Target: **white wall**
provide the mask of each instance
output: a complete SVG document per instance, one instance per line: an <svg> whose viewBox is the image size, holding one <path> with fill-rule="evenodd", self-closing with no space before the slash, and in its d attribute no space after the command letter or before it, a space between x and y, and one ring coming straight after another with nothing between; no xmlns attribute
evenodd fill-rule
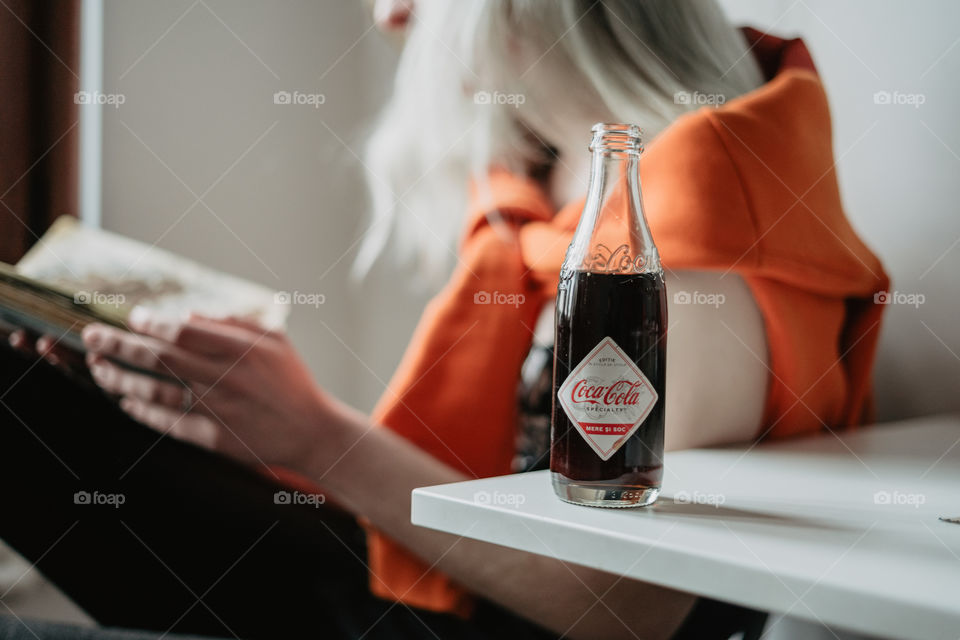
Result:
<svg viewBox="0 0 960 640"><path fill-rule="evenodd" d="M395 54L370 27L359 1L286 2L106 0L104 90L124 93L128 100L119 110L104 110L104 225L278 288L324 293L328 300L321 309L296 308L290 331L323 385L366 409L375 400L397 361L424 299L403 290L405 276L380 272L358 289L345 280L353 243L363 231L364 196L360 184L362 169L338 138L360 154L363 128L387 91ZM960 202L960 129L953 118L960 110L960 4L947 0L916 2L861 0L722 0L735 21L805 37L824 78L832 104L838 168L844 199L854 224L884 260L898 291L927 296L922 307L890 306L877 376L880 416L887 418L960 408L960 322L960 303L952 276L960 266L960 221L955 203ZM273 105L274 90L322 91L327 101L320 109ZM923 94L926 101L921 107L874 104L874 93L881 90ZM230 169L204 199L214 213L199 205L180 219L195 199L174 174L199 195ZM268 129L262 140L237 163L237 159Z"/></svg>
<svg viewBox="0 0 960 640"><path fill-rule="evenodd" d="M872 248L880 255L897 291L926 296L920 308L892 304L886 315L876 379L879 417L894 418L935 411L960 410L960 290L955 277L960 268L960 146L960 4L952 0L898 1L894 0L720 0L735 23L752 25L777 34L801 35L809 46L827 89L833 113L834 145L842 194L851 220ZM920 106L874 104L875 91L921 94L926 101Z"/></svg>

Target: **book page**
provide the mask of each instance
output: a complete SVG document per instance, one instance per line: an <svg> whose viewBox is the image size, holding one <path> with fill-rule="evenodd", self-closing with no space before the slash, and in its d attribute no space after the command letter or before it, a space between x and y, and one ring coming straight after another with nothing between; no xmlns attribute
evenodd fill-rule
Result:
<svg viewBox="0 0 960 640"><path fill-rule="evenodd" d="M64 216L57 220L47 233L16 265L17 272L66 291L73 291L76 302L114 308L124 317L134 306L144 306L164 315L180 316L192 311L215 317L236 316L254 321L268 329L284 329L290 305L270 288L218 271L156 247L106 231L84 227L75 218Z"/></svg>

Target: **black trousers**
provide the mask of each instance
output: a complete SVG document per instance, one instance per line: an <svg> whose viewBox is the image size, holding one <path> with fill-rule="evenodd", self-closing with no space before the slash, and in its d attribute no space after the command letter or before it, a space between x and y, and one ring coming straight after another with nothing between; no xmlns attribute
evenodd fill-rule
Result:
<svg viewBox="0 0 960 640"><path fill-rule="evenodd" d="M352 516L327 505L277 503L276 492L290 490L269 477L206 451L160 435L129 418L93 384L2 345L0 351L0 535L102 625L154 633L89 630L0 618L0 640L148 640L173 633L230 638L420 639L501 640L550 638L552 634L482 599L471 620L418 610L376 598L368 591L364 534ZM766 614L702 598L675 635L675 640L723 638L742 631L746 639L760 637Z"/></svg>
<svg viewBox="0 0 960 640"><path fill-rule="evenodd" d="M0 352L0 535L102 625L173 633L250 639L311 637L334 638L546 638L543 630L489 603L481 602L472 620L417 610L373 597L368 590L364 537L353 517L328 505L277 504L275 492L287 489L268 476L152 431L128 417L94 386L3 345ZM40 625L41 632L51 638L71 637L62 629Z"/></svg>

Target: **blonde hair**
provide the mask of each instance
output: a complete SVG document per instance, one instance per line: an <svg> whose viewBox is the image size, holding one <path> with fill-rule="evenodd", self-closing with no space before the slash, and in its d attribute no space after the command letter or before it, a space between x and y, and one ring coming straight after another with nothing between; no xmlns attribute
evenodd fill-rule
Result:
<svg viewBox="0 0 960 640"><path fill-rule="evenodd" d="M414 265L420 273L435 278L445 274L454 260L458 232L463 222L470 179L483 179L491 166L502 166L520 173L549 163L559 140L581 140L586 144L591 124L600 120L640 124L648 141L681 115L706 103L720 103L755 89L764 81L741 33L730 25L714 0L427 0L419 4L398 66L393 91L367 144L366 169L372 200L372 219L354 268L363 274L387 248L397 261Z"/></svg>

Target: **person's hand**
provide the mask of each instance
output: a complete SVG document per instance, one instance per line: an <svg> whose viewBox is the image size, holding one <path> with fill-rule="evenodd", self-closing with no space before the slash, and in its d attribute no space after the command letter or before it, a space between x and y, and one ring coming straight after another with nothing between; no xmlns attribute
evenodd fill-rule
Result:
<svg viewBox="0 0 960 640"><path fill-rule="evenodd" d="M235 319L221 320L192 315L188 320L165 319L137 308L127 322L135 334L101 324L87 325L82 334L87 351L87 362L96 383L106 391L122 396L119 406L133 418L154 429L250 464L275 464L297 469L306 459L330 409L330 403L284 334L263 329L256 325ZM129 369L132 367L161 375L165 380Z"/></svg>
<svg viewBox="0 0 960 640"><path fill-rule="evenodd" d="M82 353L64 345L55 337L51 335L43 335L39 336L22 329L17 329L9 334L8 341L13 348L23 353L33 356L39 356L51 364L69 372L86 377L87 370Z"/></svg>

